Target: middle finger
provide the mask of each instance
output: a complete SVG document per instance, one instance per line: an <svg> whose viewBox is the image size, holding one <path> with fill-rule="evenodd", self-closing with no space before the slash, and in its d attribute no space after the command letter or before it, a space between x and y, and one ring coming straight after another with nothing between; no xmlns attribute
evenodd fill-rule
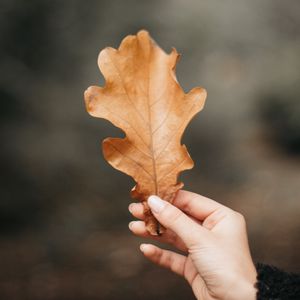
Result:
<svg viewBox="0 0 300 300"><path fill-rule="evenodd" d="M133 221L129 223L129 229L136 235L145 238L149 238L163 243L167 243L172 245L176 247L178 249L184 252L187 252L187 248L183 242L175 233L168 229L167 228L161 236L156 236L149 234L149 233L146 228L145 223L144 221Z"/></svg>

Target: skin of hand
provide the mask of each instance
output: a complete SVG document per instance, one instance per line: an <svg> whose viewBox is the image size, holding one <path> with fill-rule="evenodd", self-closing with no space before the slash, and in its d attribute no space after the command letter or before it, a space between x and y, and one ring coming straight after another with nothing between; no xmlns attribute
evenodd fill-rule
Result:
<svg viewBox="0 0 300 300"><path fill-rule="evenodd" d="M129 210L133 216L142 221L133 221L129 223L129 228L135 235L170 244L182 253L166 250L150 244L141 244L140 249L147 258L156 264L166 268L184 277L190 285L197 299L247 300L256 299L256 290L255 285L257 273L251 257L248 242L245 219L241 214L208 198L191 192L180 190L171 204L155 196L148 197L148 203L154 216L167 230L160 236L153 236L148 233L145 227L143 211L143 205L139 203L133 203L129 205Z"/></svg>

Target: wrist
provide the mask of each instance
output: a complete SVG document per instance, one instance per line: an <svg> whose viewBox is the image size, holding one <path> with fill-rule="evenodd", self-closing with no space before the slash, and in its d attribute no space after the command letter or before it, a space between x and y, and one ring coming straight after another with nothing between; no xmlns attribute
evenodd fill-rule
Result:
<svg viewBox="0 0 300 300"><path fill-rule="evenodd" d="M244 283L240 288L236 295L233 296L232 300L244 299L247 300L255 300L256 298L257 290L255 287L255 283L251 284L249 281L248 283Z"/></svg>
<svg viewBox="0 0 300 300"><path fill-rule="evenodd" d="M247 276L247 278L240 276L233 280L232 281L231 287L228 288L227 293L225 293L225 298L224 296L223 300L253 300L257 299L257 287L256 289L257 274L255 271L251 276Z"/></svg>
<svg viewBox="0 0 300 300"><path fill-rule="evenodd" d="M244 281L238 280L240 281L236 281L235 288L233 288L230 292L229 290L227 296L225 300L241 300L239 299L248 300L254 300L256 299L257 291L255 284L257 282Z"/></svg>

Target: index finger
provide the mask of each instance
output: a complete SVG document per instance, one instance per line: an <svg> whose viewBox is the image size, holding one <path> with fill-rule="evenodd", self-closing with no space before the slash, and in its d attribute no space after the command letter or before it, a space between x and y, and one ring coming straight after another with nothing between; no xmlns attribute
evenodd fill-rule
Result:
<svg viewBox="0 0 300 300"><path fill-rule="evenodd" d="M203 196L196 193L191 192L183 190L179 190L177 193L175 198L172 203L174 205L183 211L187 214L201 221L205 220L211 214L218 209L222 208L226 208L225 206L213 200Z"/></svg>

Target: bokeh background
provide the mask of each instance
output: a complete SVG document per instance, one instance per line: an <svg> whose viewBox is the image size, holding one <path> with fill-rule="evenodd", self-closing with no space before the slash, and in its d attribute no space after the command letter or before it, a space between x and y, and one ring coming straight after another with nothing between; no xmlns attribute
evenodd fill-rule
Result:
<svg viewBox="0 0 300 300"><path fill-rule="evenodd" d="M138 247L142 240L132 235L127 228L130 217L127 207L130 202L129 192L134 183L129 177L113 169L103 160L99 141L108 136L120 136L121 132L104 120L92 118L86 113L83 100L83 91L90 85L103 85L103 79L96 64L98 52L106 46L118 47L122 38L145 28L168 53L174 45L183 56L177 68L178 80L186 91L197 85L207 88L208 96L205 108L190 124L183 139L196 163L194 169L183 174L186 189L208 196L244 214L248 223L249 237L254 260L275 265L288 271L300 272L299 243L300 223L300 2L296 0L285 1L277 0L228 1L178 0L151 1L131 0L88 1L0 0L0 99L1 137L0 158L1 170L0 193L0 299L56 300L133 299L194 299L190 289L182 279L149 263L139 252Z"/></svg>

